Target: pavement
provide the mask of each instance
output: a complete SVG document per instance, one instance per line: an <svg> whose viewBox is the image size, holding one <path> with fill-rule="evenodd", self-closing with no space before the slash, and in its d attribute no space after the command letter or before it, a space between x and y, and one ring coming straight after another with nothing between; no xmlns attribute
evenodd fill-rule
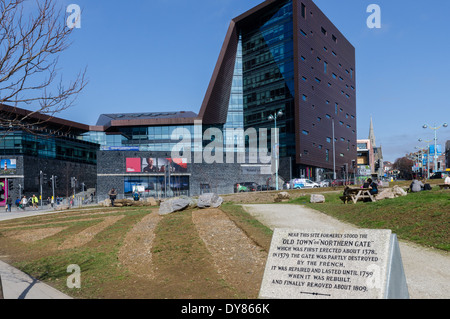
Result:
<svg viewBox="0 0 450 319"><path fill-rule="evenodd" d="M400 251L409 293L411 299L450 299L450 254L440 250L425 247L414 244L410 242L399 240ZM300 205L274 204L264 204L262 205L243 205L247 212L271 229L278 228L304 229L347 230L356 229L355 226L339 221L321 212Z"/></svg>
<svg viewBox="0 0 450 319"><path fill-rule="evenodd" d="M4 262L0 260L0 299L3 291L3 298L6 299L73 299L72 298L48 285L28 275ZM56 212L54 210L45 208L38 210L27 209L26 211L16 210L14 207L11 213L0 212L0 221L10 220L12 219L28 217L46 214L51 214Z"/></svg>

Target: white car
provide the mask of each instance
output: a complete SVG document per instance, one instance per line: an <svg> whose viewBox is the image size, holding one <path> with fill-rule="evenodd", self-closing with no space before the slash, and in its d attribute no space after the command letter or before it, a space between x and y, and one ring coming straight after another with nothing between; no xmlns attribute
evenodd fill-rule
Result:
<svg viewBox="0 0 450 319"><path fill-rule="evenodd" d="M293 179L290 184L292 189L311 188L317 188L321 186L319 184L308 179Z"/></svg>

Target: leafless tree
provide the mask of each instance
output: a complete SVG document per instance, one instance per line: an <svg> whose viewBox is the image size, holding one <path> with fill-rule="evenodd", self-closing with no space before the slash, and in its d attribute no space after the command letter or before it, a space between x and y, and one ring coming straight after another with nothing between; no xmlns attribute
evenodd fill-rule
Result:
<svg viewBox="0 0 450 319"><path fill-rule="evenodd" d="M65 11L57 7L57 0L0 0L0 105L8 105L14 108L24 106L31 111L26 114L17 115L14 111L5 116L4 111L0 117L0 127L7 128L27 127L31 124L40 124L50 119L56 114L72 106L76 98L86 85L86 68L78 74L75 79L65 84L59 72L58 65L58 56L70 46L70 36L74 30L67 27L65 23ZM48 116L35 116L41 113Z"/></svg>

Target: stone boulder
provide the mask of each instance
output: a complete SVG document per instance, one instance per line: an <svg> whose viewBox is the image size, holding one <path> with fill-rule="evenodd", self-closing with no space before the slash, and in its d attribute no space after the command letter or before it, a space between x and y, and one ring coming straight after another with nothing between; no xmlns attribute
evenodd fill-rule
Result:
<svg viewBox="0 0 450 319"><path fill-rule="evenodd" d="M403 189L397 185L395 185L392 190L393 190L393 192L396 196L397 197L402 196L406 196L407 194L407 192Z"/></svg>
<svg viewBox="0 0 450 319"><path fill-rule="evenodd" d="M325 196L320 194L311 194L310 201L310 203L324 203L325 201Z"/></svg>
<svg viewBox="0 0 450 319"><path fill-rule="evenodd" d="M402 196L406 196L407 194L407 192L403 189L397 185L396 185L392 188L385 189L378 194L375 197L377 201L385 199L390 198L390 199Z"/></svg>
<svg viewBox="0 0 450 319"><path fill-rule="evenodd" d="M385 189L376 195L376 197L375 197L377 201L389 198L394 198L396 197L391 188L387 188L389 189Z"/></svg>
<svg viewBox="0 0 450 319"><path fill-rule="evenodd" d="M159 215L166 215L174 212L183 210L187 208L191 203L191 201L187 198L171 198L173 199L168 199L160 203L159 211Z"/></svg>
<svg viewBox="0 0 450 319"><path fill-rule="evenodd" d="M277 193L274 199L274 202L282 202L289 201L290 197L290 194L287 192L279 192L281 193Z"/></svg>
<svg viewBox="0 0 450 319"><path fill-rule="evenodd" d="M206 193L201 195L200 195L197 202L197 207L202 208L214 207L215 208L220 207L223 201L223 198L214 193Z"/></svg>
<svg viewBox="0 0 450 319"><path fill-rule="evenodd" d="M146 198L145 198L141 201L145 204L144 205L154 206L158 206L158 202L156 201L154 197L148 197Z"/></svg>

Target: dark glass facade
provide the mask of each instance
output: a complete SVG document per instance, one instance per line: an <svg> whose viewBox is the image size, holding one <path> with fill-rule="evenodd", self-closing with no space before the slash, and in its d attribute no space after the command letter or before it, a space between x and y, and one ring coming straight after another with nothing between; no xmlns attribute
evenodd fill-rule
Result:
<svg viewBox="0 0 450 319"><path fill-rule="evenodd" d="M257 129L262 128L272 129L275 124L267 119L280 110L285 114L276 121L280 132L280 140L279 151L281 157L295 156L294 99L295 86L294 77L293 14L292 1L280 1L278 5L267 12L255 23L244 24L238 29L242 37L244 113L244 123L245 129L252 127ZM268 141L271 146L269 134Z"/></svg>
<svg viewBox="0 0 450 319"><path fill-rule="evenodd" d="M75 137L59 136L40 132L32 134L26 131L14 131L6 133L0 132L1 135L5 134L0 140L0 155L19 155L36 156L40 158L54 159L91 164L96 164L96 153L99 147L97 144L92 143L80 140Z"/></svg>

